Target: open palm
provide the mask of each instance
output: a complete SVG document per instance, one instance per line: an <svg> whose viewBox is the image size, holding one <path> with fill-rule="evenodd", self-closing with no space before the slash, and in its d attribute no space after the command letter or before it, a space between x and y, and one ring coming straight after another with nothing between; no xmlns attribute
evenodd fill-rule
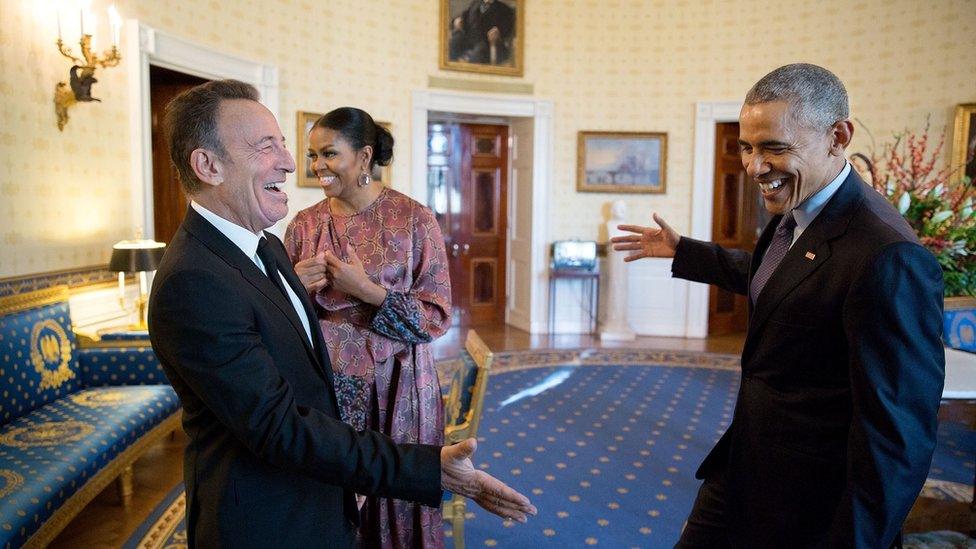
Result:
<svg viewBox="0 0 976 549"><path fill-rule="evenodd" d="M619 230L630 232L635 234L614 237L610 240L615 251L626 251L631 252L623 259L628 262L649 257L674 257L676 248L680 239L680 235L666 223L664 219L655 212L652 217L659 228L630 225L618 225Z"/></svg>
<svg viewBox="0 0 976 549"><path fill-rule="evenodd" d="M442 447L441 454L441 480L443 488L473 500L486 510L501 517L524 523L529 515L535 515L537 511L528 498L486 472L474 468L471 458L477 448L477 441L473 437L456 444Z"/></svg>

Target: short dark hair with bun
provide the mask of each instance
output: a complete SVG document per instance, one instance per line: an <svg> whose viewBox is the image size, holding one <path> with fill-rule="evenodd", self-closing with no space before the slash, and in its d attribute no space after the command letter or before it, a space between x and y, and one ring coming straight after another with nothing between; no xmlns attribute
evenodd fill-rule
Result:
<svg viewBox="0 0 976 549"><path fill-rule="evenodd" d="M342 107L331 111L320 118L315 122L312 129L319 128L326 128L338 132L356 151L368 145L372 147L373 151L370 168L376 165L385 166L391 163L393 156L394 139L389 130L375 123L373 119L366 111L353 107Z"/></svg>

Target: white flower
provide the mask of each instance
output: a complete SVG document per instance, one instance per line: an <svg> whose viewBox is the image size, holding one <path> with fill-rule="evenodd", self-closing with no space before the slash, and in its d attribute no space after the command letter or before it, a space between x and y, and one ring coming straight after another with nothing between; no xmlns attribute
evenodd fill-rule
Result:
<svg viewBox="0 0 976 549"><path fill-rule="evenodd" d="M898 204L898 210L900 214L904 215L908 210L910 206L911 202L911 196L909 192L904 192L900 198Z"/></svg>

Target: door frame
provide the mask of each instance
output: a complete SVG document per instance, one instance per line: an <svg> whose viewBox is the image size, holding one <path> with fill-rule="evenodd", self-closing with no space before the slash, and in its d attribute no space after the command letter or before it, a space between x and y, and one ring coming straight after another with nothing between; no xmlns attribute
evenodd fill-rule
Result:
<svg viewBox="0 0 976 549"><path fill-rule="evenodd" d="M692 200L691 238L707 241L711 240L712 211L713 207L715 147L715 133L717 123L737 122L743 104L742 101L720 101L718 102L697 102L695 123ZM709 290L708 285L699 283L688 283L685 337L706 338L708 333L708 320Z"/></svg>
<svg viewBox="0 0 976 549"><path fill-rule="evenodd" d="M136 19L129 19L125 21L123 51L130 52L122 57L128 84L128 116L130 123L130 147L131 153L130 172L131 204L133 231L141 226L144 238L154 238L154 218L149 80L149 64L209 79L237 79L254 85L260 93L262 102L278 119L278 67L231 55L184 39L142 23ZM269 229L280 234L282 228L277 225ZM294 185L294 175L290 175L291 185Z"/></svg>
<svg viewBox="0 0 976 549"><path fill-rule="evenodd" d="M533 119L532 212L532 226L530 308L528 323L517 315L511 315L512 303L506 303L506 322L534 334L544 333L547 329L548 283L548 238L550 221L548 213L552 172L553 144L553 105L551 101L525 97L440 90L417 90L412 93L411 174L411 196L422 204L427 204L427 158L426 147L429 111L460 114L528 118ZM511 230L506 230L506 264L511 265ZM509 204L504 205L512 212L512 203L517 193L509 192ZM511 187L511 154L510 150L509 183ZM510 278L512 273L506 268L506 277Z"/></svg>

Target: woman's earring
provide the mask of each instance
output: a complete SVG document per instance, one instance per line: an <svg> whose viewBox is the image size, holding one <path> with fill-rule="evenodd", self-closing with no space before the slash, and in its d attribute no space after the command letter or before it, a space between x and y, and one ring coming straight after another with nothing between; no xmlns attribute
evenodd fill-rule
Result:
<svg viewBox="0 0 976 549"><path fill-rule="evenodd" d="M358 187L364 187L368 186L371 182L371 177L369 173L365 169L361 174L358 179Z"/></svg>

